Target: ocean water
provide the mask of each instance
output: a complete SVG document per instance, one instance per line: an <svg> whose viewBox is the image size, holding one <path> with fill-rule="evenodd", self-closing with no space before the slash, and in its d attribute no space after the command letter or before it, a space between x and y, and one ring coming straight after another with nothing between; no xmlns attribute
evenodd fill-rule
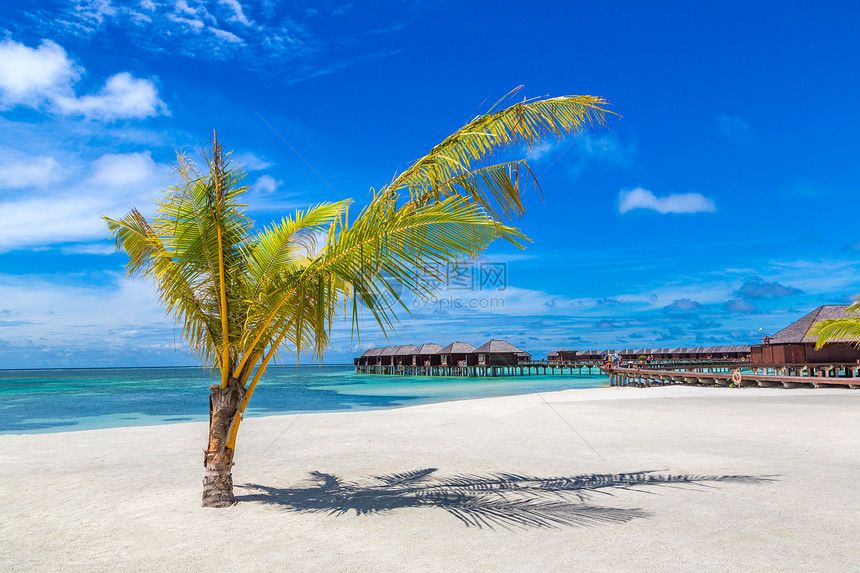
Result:
<svg viewBox="0 0 860 573"><path fill-rule="evenodd" d="M110 369L0 370L0 433L40 433L208 420L208 387L219 380L203 368L120 368ZM379 409L446 401L606 386L609 378L599 375L484 378L410 377L356 374L352 365L338 366L271 366L258 386L246 412L246 416Z"/></svg>

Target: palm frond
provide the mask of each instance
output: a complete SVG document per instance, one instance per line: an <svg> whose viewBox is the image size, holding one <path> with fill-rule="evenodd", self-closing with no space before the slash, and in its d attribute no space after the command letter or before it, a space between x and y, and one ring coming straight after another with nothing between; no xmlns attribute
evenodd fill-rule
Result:
<svg viewBox="0 0 860 573"><path fill-rule="evenodd" d="M435 203L419 206L409 203L399 206L391 195L377 197L349 227L344 226L339 233L333 233L323 253L309 265L306 274L314 275L325 274L334 278L334 291L342 295L350 293L370 311L383 332L392 327L396 319L396 308L409 313L398 292L402 288L418 297L427 298L436 293L433 279L444 264L468 259L480 253L496 238L507 237L516 243L523 241L525 236L513 228L499 223L474 204L457 195L452 196Z"/></svg>
<svg viewBox="0 0 860 573"><path fill-rule="evenodd" d="M177 263L143 215L137 209L132 209L126 216L119 220L103 217L114 238L118 250L123 250L129 255L129 261L126 266L128 276L140 276L155 281L160 302L166 307L167 313L175 316L177 323L182 325L182 333L188 340L193 351L208 363L218 357L212 346L216 340L217 320L210 312L209 304L200 298L193 285L187 279L184 267Z"/></svg>
<svg viewBox="0 0 860 573"><path fill-rule="evenodd" d="M810 330L809 334L817 337L815 349L819 349L828 342L849 342L860 346L860 317L847 317L845 318L823 320L814 324ZM848 312L857 305L856 304L849 307Z"/></svg>
<svg viewBox="0 0 860 573"><path fill-rule="evenodd" d="M587 95L550 98L516 104L503 110L476 118L451 135L395 178L386 188L390 193L407 188L413 201L422 202L439 196L441 191L454 192L449 183L469 173L473 165L499 149L518 143L532 145L547 135L559 136L597 125L605 125L607 114L615 114L604 108L609 103L601 98ZM458 192L479 203L487 198L472 190L483 188L497 188L503 190L504 198L501 206L519 205L520 188L516 172L474 171L474 178L482 180L480 185L464 186ZM502 186L497 178L502 174L506 180Z"/></svg>
<svg viewBox="0 0 860 573"><path fill-rule="evenodd" d="M350 201L343 201L332 204L324 203L303 211L297 211L293 218L284 217L280 223L263 229L254 236L246 247L245 264L251 282L261 284L272 279L280 272L298 270L298 264L308 262L317 249L317 234L328 231L329 226L345 213Z"/></svg>

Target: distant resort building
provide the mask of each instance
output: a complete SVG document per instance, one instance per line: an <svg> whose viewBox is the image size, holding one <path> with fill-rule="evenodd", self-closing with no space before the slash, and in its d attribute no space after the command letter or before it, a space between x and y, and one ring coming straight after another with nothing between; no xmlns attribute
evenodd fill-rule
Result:
<svg viewBox="0 0 860 573"><path fill-rule="evenodd" d="M433 343L427 343L420 346L410 345L384 347L368 349L360 356L354 359L355 372L381 374L439 375L492 376L513 374L516 368L518 374L526 374L522 367L531 361L531 354L516 347L505 341L491 340L477 348L468 342L456 341L444 347Z"/></svg>
<svg viewBox="0 0 860 573"><path fill-rule="evenodd" d="M772 365L837 364L857 363L860 358L860 350L854 340L834 340L815 351L815 337L809 333L813 325L824 320L842 318L853 316L860 317L860 314L850 315L846 313L849 305L825 305L817 308L800 319L767 338L763 344L753 346L751 350L751 362L755 364Z"/></svg>
<svg viewBox="0 0 860 573"><path fill-rule="evenodd" d="M750 346L736 346L685 348L649 348L614 350L558 350L550 352L545 360L534 360L531 354L505 341L492 339L477 348L468 342L456 341L444 347L433 343L427 343L417 346L413 344L372 348L354 359L355 372L377 374L463 376L489 376L570 373L597 370L602 363L602 358L608 355L617 355L624 361L637 361L643 356L652 356L654 361L667 362L744 361L749 360Z"/></svg>
<svg viewBox="0 0 860 573"><path fill-rule="evenodd" d="M641 357L651 357L656 361L694 361L717 360L736 360L740 361L749 359L751 350L749 345L730 346L655 348L590 350L579 351L560 349L548 354L547 361L557 363L575 363L582 362L589 363L599 360L602 355L617 355L623 360L637 360Z"/></svg>

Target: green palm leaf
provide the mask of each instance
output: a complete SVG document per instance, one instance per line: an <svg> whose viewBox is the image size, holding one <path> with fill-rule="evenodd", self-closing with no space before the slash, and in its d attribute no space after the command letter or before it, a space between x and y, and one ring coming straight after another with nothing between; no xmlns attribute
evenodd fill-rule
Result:
<svg viewBox="0 0 860 573"><path fill-rule="evenodd" d="M846 317L848 318L830 319L821 321L814 324L809 333L816 337L816 344L815 348L818 349L828 342L851 342L860 346L860 318Z"/></svg>
<svg viewBox="0 0 860 573"><path fill-rule="evenodd" d="M499 165L504 170L473 170L473 165L500 149L519 143L531 146L547 135L558 137L566 133L576 132L597 125L605 125L607 113L614 113L603 108L608 103L601 98L592 96L565 96L517 104L499 112L477 117L444 140L394 179L387 188L391 193L406 188L412 200L420 202L438 198L441 193L458 193L486 207L492 202L484 190L498 190L502 197L491 197L508 215L512 207L517 214L522 214L520 195L520 175L531 174L526 168L521 171L514 167L524 163L517 161Z"/></svg>

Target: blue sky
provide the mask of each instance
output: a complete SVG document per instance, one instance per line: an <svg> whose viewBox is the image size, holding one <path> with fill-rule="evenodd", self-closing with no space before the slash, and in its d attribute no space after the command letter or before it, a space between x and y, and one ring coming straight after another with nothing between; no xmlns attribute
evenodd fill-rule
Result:
<svg viewBox="0 0 860 573"><path fill-rule="evenodd" d="M133 205L151 214L157 192L170 184L175 150L192 151L208 142L212 128L248 171L250 214L260 226L310 204L352 197L360 208L367 196L453 131L520 84L528 97L581 94L602 96L619 115L606 128L521 150L540 178L543 197L529 191L519 225L534 242L523 252L498 243L454 287L443 288L436 303L406 300L414 310L390 343L508 340L540 357L550 350L756 343L760 327L771 334L820 304L846 303L860 291L860 231L850 220L860 181L858 154L860 71L860 4L853 2L661 3L657 7L636 2L558 3L397 2L355 3L253 0L42 1L4 9L0 24L0 360L5 368L194 364L147 284L124 279L124 255L114 253L99 215L121 216ZM347 323L336 327L327 362L349 362L355 350ZM361 347L386 343L375 328L366 323Z"/></svg>

